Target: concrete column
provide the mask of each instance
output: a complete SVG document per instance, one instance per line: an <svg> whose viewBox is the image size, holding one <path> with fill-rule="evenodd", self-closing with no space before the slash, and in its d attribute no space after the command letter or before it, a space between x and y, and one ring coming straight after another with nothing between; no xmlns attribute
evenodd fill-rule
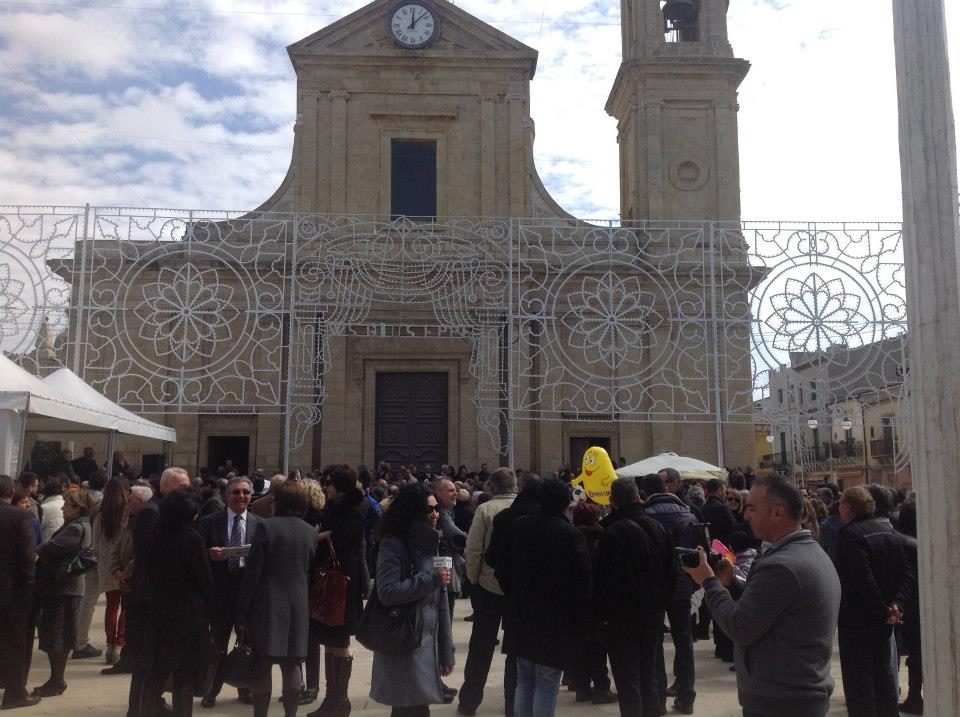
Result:
<svg viewBox="0 0 960 717"><path fill-rule="evenodd" d="M496 206L496 165L497 151L496 144L496 104L500 97L496 95L480 95L478 99L480 104L480 155L479 159L480 173L480 217L492 217L497 215Z"/></svg>
<svg viewBox="0 0 960 717"><path fill-rule="evenodd" d="M319 141L318 135L319 129L319 93L304 93L302 101L303 110L302 115L298 115L295 131L295 156L302 156L301 172L302 179L300 185L300 207L312 212L318 211L318 178L317 174Z"/></svg>
<svg viewBox="0 0 960 717"><path fill-rule="evenodd" d="M526 217L526 168L525 135L524 122L527 117L526 95L520 93L514 93L506 96L509 112L509 173L510 217Z"/></svg>
<svg viewBox="0 0 960 717"><path fill-rule="evenodd" d="M665 214L664 189L660 181L666 176L664 170L663 141L662 100L651 90L651 95L641 101L645 118L644 129L646 136L641 139L645 155L646 173L637 174L638 188L644 201L638 204L637 212L646 212L646 216L640 215L636 219L663 219ZM642 190L639 186L640 180L646 183Z"/></svg>
<svg viewBox="0 0 960 717"><path fill-rule="evenodd" d="M955 470L960 463L960 380L956 377L960 366L960 289L958 285L960 225L957 200L958 189L956 145L943 0L893 0L900 119L900 137L904 214L904 231L909 327L912 425L910 431L913 482L917 492L919 533L919 580L921 599L925 711L931 715L960 715L960 602L956 598L957 576L960 572L960 492Z"/></svg>
<svg viewBox="0 0 960 717"><path fill-rule="evenodd" d="M348 132L347 117L347 103L350 98L349 93L342 91L331 91L329 95L332 106L330 128L331 137L330 196L330 211L336 213L347 211L346 185L347 181L347 136Z"/></svg>

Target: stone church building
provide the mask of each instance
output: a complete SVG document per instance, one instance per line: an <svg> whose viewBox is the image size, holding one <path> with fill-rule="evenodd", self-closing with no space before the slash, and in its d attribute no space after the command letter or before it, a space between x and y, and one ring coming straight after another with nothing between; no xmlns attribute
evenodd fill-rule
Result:
<svg viewBox="0 0 960 717"><path fill-rule="evenodd" d="M237 277L256 274L251 286L282 285L284 317L266 317L269 291L245 305L223 271L188 254L231 223L193 217L187 229L197 246L145 260L153 279L113 277L115 285L140 285L143 301L121 309L154 326L137 330L143 343L180 340L149 356L151 398L127 376L111 378L120 351L102 350L117 339L102 339L85 376L127 405L160 416L179 433L171 458L175 465L215 468L229 458L242 469L320 466L337 460L353 463L512 464L547 472L563 463L578 465L584 448L598 444L631 461L669 450L735 466L751 463L753 431L748 421L722 421L730 407L704 408L707 403L751 402L747 334L713 337L727 358L708 367L709 306L682 327L686 291L706 301L677 266L705 266L710 251L672 230L625 233L612 230L600 247L589 226L566 213L546 191L534 165L530 89L537 67L537 52L445 0L376 1L287 48L297 76L297 113L291 165L279 189L249 216L264 227L272 217L297 216L247 258L231 239ZM750 65L734 56L727 38L727 0L623 0L623 61L605 109L618 120L622 227L740 220L737 91ZM216 363L235 323L254 320L255 347L244 349L246 376L215 398L205 377L167 389L162 376L179 359L178 376ZM216 287L200 289L214 307L217 295L225 301L200 331L188 329L204 308L182 309L173 323L165 312L165 294L216 273ZM633 307L635 325L615 332L618 317L602 308L590 315L590 290L606 304ZM661 257L650 271L631 271L631 256L655 254L672 241L670 268ZM643 374L667 350L680 352L668 372ZM153 448L119 441L133 464ZM250 400L247 386L269 384L277 376L269 397ZM544 303L566 301L549 320L542 317ZM732 384L719 376L738 378L745 387L737 400ZM103 327L90 311L78 324ZM575 117L567 117L571 136L580 131ZM568 240L577 246L577 259L563 247ZM590 263L593 250L610 262ZM581 368L567 366L576 349ZM189 391L208 398L184 400Z"/></svg>

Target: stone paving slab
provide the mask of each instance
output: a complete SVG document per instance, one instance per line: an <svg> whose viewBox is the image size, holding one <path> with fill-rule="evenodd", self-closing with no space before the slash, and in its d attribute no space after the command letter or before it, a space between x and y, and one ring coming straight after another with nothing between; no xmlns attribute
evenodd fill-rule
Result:
<svg viewBox="0 0 960 717"><path fill-rule="evenodd" d="M67 670L68 689L62 696L44 699L37 707L10 712L10 715L71 717L83 715L102 717L124 717L130 676L101 676L100 671L104 666L102 659L91 660L70 660ZM723 663L713 657L713 640L696 642L697 685L696 715L703 717L741 717L736 694L735 674ZM383 717L389 714L390 708L374 702L368 698L372 655L357 645L350 694L354 716L359 717ZM502 680L504 657L497 652L492 666L484 701L477 713L479 717L495 717L503 714ZM562 689L557 713L559 717L619 717L617 704L597 706L575 702L573 693ZM468 602L461 600L457 605L454 633L458 664L453 676L446 679L447 684L459 688L462 681L462 667L470 634L470 624L461 619L469 610ZM194 713L197 717L246 716L252 715L252 707L237 702L236 689L226 686L215 709L204 710L196 701ZM32 688L44 682L50 674L45 654L35 652L28 687ZM830 716L847 715L843 703L839 663L835 649L833 671L837 685ZM103 647L103 601L100 602L91 631L92 641L98 647ZM437 717L456 717L455 704L431 707L431 713ZM668 669L672 663L673 648L668 635L665 646ZM282 707L274 699L269 715L282 715ZM275 670L275 694L279 694L279 672ZM299 715L307 715L316 705L300 709ZM905 689L906 671L903 667L901 677Z"/></svg>

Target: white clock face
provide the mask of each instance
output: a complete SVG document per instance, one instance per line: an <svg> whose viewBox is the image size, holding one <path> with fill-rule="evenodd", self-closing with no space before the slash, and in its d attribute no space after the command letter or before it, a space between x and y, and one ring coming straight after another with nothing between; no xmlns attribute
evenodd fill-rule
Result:
<svg viewBox="0 0 960 717"><path fill-rule="evenodd" d="M393 39L398 45L408 48L418 48L426 46L435 39L438 28L438 19L436 14L432 9L417 3L403 3L395 7L389 18L389 31Z"/></svg>

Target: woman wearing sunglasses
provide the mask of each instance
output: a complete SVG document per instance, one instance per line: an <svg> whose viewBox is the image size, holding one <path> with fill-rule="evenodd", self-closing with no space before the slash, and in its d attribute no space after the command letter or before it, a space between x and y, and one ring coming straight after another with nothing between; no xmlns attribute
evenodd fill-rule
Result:
<svg viewBox="0 0 960 717"><path fill-rule="evenodd" d="M434 559L438 556L440 536L437 528L440 506L430 489L425 484L409 484L401 487L381 523L383 539L380 546L375 582L378 598L384 606L390 607L415 603L422 622L422 639L418 648L409 653L399 654L374 653L370 697L377 702L392 706L391 717L430 717L429 705L444 703L441 678L451 674L454 663L452 633L446 589L452 578L450 567L435 567Z"/></svg>

